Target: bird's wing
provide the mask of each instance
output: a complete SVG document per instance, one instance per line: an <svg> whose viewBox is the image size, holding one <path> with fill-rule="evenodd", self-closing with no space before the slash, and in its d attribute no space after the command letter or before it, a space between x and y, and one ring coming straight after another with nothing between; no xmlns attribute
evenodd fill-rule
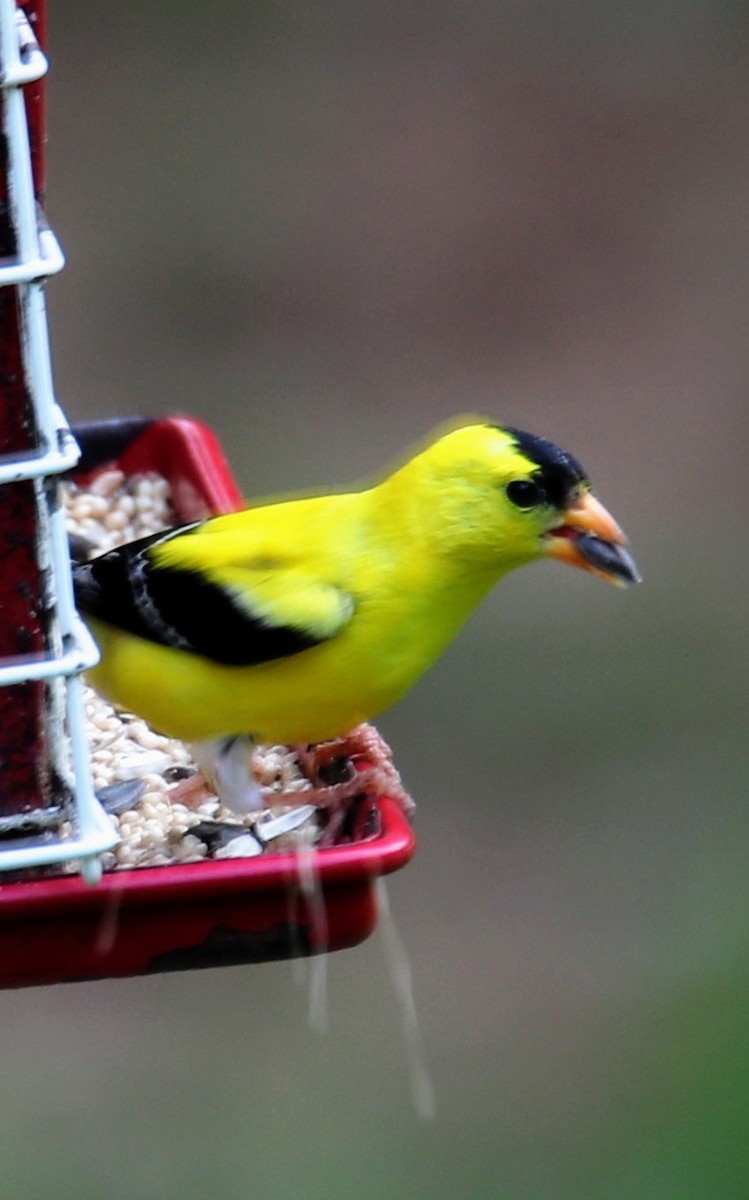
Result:
<svg viewBox="0 0 749 1200"><path fill-rule="evenodd" d="M195 653L226 665L249 666L299 653L335 636L348 624L354 610L354 599L344 589L312 572L308 563L254 544L252 538L203 531L200 525L150 537L106 553L88 563L74 567L75 592L82 612L117 628L159 644Z"/></svg>

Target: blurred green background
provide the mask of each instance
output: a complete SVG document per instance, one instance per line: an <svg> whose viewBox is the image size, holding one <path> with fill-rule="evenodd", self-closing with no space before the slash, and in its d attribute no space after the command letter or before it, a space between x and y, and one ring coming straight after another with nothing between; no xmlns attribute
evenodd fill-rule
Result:
<svg viewBox="0 0 749 1200"><path fill-rule="evenodd" d="M549 563L507 580L421 686L379 724L418 803L416 860L390 882L391 904L411 961L424 1045L438 1100L434 1122L414 1115L398 1008L380 936L329 959L329 1032L309 1030L304 972L282 964L4 994L2 1176L6 1195L92 1198L253 1197L558 1200L745 1200L749 1193L749 835L746 798L746 478L749 341L746 324L749 160L746 8L730 2L579 3L433 0L429 3L109 2L50 0L49 216L68 253L68 269L48 288L59 395L71 419L184 410L213 424L248 495L365 476L449 414L472 409L552 437L583 459L600 494L629 531L646 583L625 594Z"/></svg>

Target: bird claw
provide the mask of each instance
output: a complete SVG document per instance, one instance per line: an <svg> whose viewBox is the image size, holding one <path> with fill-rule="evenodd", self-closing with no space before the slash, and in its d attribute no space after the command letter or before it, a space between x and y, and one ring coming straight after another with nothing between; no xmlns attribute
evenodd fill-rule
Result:
<svg viewBox="0 0 749 1200"><path fill-rule="evenodd" d="M192 774L180 780L169 789L168 796L170 802L181 804L190 809L196 809L214 794L210 785L198 768Z"/></svg>
<svg viewBox="0 0 749 1200"><path fill-rule="evenodd" d="M345 735L327 742L295 747L303 771L316 787L310 792L301 793L311 802L326 808L338 808L356 796L366 793L389 796L409 819L415 810L415 802L405 789L400 775L393 763L391 749L373 725L363 722ZM352 772L346 779L329 781L329 767L339 761L351 764Z"/></svg>
<svg viewBox="0 0 749 1200"><path fill-rule="evenodd" d="M311 789L281 792L264 789L264 802L269 806L310 804L326 813L326 821L318 844L322 847L334 845L341 835L355 801L359 798L385 795L396 803L410 820L416 805L404 788L400 775L393 764L390 748L374 726L364 723L357 726L346 735L325 742L295 745L294 749L303 773L312 785Z"/></svg>

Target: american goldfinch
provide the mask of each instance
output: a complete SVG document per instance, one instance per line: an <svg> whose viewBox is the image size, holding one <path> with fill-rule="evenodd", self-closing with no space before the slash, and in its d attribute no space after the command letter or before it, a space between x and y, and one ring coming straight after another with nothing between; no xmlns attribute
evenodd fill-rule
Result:
<svg viewBox="0 0 749 1200"><path fill-rule="evenodd" d="M621 530L592 492L585 472L575 458L543 438L475 418L444 430L379 482L355 490L265 503L135 541L73 568L77 603L90 624L103 657L90 678L102 695L144 717L157 731L204 746L203 756L224 802L239 812L262 804L248 767L248 742L313 743L338 737L393 705L429 668L492 586L508 571L543 558L555 558L622 586L640 579Z"/></svg>

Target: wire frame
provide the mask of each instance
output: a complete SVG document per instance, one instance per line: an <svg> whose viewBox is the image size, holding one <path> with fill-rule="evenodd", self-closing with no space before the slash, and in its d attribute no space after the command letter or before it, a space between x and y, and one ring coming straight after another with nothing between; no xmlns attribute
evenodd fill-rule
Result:
<svg viewBox="0 0 749 1200"><path fill-rule="evenodd" d="M80 673L98 662L98 650L74 607L70 562L63 514L59 502L57 476L75 466L80 454L66 419L54 397L43 286L46 279L61 269L65 258L37 203L24 89L42 79L48 67L25 11L11 0L0 0L0 85L3 127L7 150L6 167L7 216L0 252L0 334L6 354L17 358L21 372L5 374L0 386L10 389L6 409L23 407L23 413L12 414L33 431L26 442L0 452L0 495L7 496L17 487L20 506L35 526L36 579L17 581L16 597L29 593L30 620L41 612L43 628L30 650L0 658L0 688L32 688L41 700L34 714L40 730L28 753L44 758L50 794L35 807L27 796L12 796L13 774L4 768L0 778L3 802L0 814L0 872L79 860L84 878L92 884L101 878L100 854L117 842L117 835L93 791L85 730ZM71 833L63 835L63 821Z"/></svg>

